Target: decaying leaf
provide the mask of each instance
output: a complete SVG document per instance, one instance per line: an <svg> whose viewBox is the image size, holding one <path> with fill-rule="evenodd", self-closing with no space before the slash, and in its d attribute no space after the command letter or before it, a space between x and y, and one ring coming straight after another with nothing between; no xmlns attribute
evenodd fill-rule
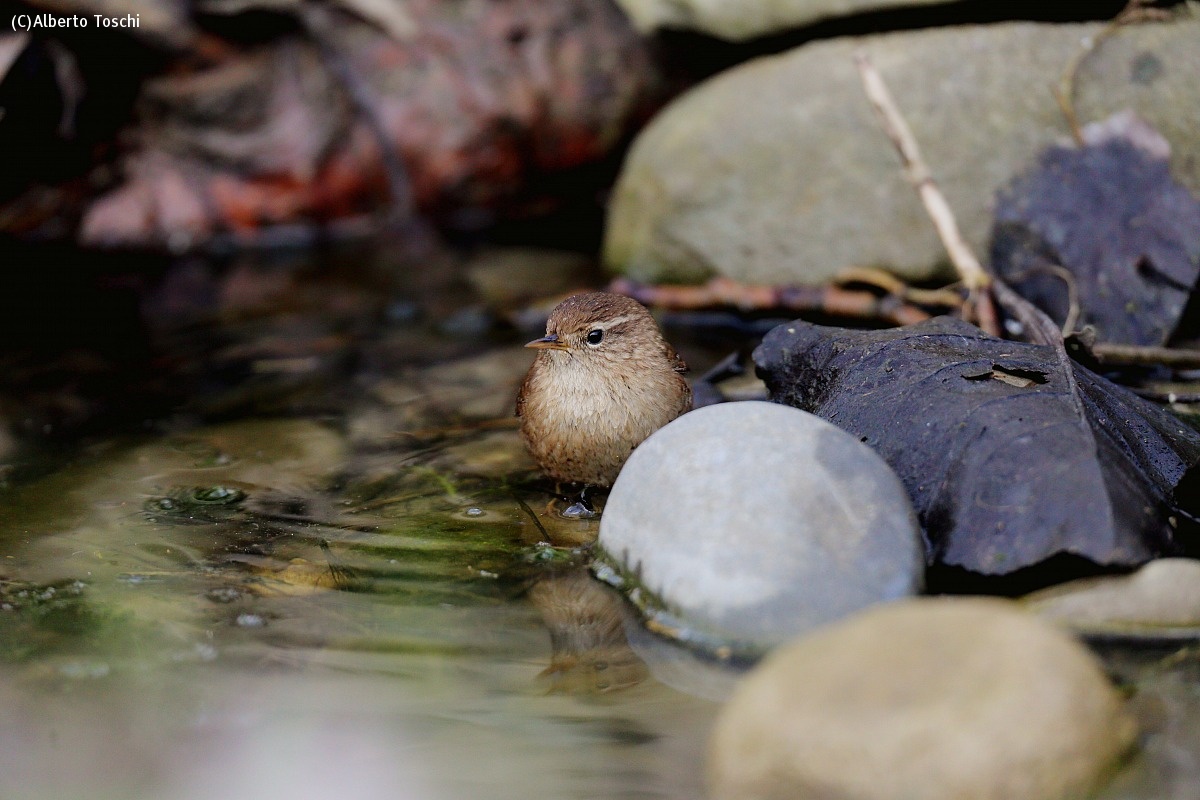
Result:
<svg viewBox="0 0 1200 800"><path fill-rule="evenodd" d="M1178 549L1176 527L1180 514L1193 518L1200 509L1200 499L1177 489L1200 459L1200 435L1162 410L1076 364L1067 375L1053 347L1012 342L990 337L966 322L941 317L925 323L881 331L845 330L796 321L774 328L753 356L773 400L813 412L859 437L883 455L907 487L931 545L930 561L992 575L1005 574L1067 552L1107 565L1135 565Z"/></svg>
<svg viewBox="0 0 1200 800"><path fill-rule="evenodd" d="M1163 138L1131 115L1121 115L1092 131L1091 142L1083 148L1053 147L1045 152L1036 167L998 195L991 259L995 273L1061 324L1078 315L1074 328L1092 324L1100 341L1144 345L1164 345L1174 332L1200 272L1200 202L1172 178L1166 156L1170 149Z"/></svg>
<svg viewBox="0 0 1200 800"><path fill-rule="evenodd" d="M489 216L497 208L545 201L535 177L596 161L620 143L622 132L639 121L663 90L649 47L613 4L573 0L515 0L511 2L400 0L199 0L194 8L208 19L229 14L216 28L236 31L239 14L268 10L276 17L296 16L296 28L250 46L219 46L213 41L183 68L164 69L144 85L119 163L117 181L83 209L77 237L91 246L187 249L215 240L256 241L299 230L359 231L377 226L381 207L397 222L413 212L442 217L473 209Z"/></svg>

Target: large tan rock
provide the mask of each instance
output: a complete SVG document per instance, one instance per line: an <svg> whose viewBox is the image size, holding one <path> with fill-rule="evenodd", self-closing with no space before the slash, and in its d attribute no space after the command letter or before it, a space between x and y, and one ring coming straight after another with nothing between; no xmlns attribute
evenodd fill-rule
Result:
<svg viewBox="0 0 1200 800"><path fill-rule="evenodd" d="M781 32L825 19L892 8L942 3L946 0L616 0L641 30L650 31L666 28L694 30L727 40L738 41Z"/></svg>
<svg viewBox="0 0 1200 800"><path fill-rule="evenodd" d="M1103 30L1099 24L1055 25L1018 23L910 32L813 43L781 55L753 61L723 73L676 100L638 137L611 198L604 257L609 269L650 281L697 281L716 274L747 282L820 284L848 265L879 265L915 280L947 275L945 257L931 225L864 96L853 60L855 50L865 49L891 87L967 237L981 255L986 253L995 191L1033 163L1037 153L1069 132L1051 91L1082 42ZM1159 130L1172 145L1172 170L1193 191L1200 190L1200 86L1200 13L1169 23L1125 27L1103 42L1080 64L1074 102L1081 122L1096 121L1128 107Z"/></svg>
<svg viewBox="0 0 1200 800"><path fill-rule="evenodd" d="M881 606L803 638L772 655L749 675L719 716L710 744L709 775L713 800L781 800L799 798L874 800L1048 800L1084 796L1132 742L1135 728L1118 695L1088 651L1069 636L1002 601L989 599L922 599Z"/></svg>

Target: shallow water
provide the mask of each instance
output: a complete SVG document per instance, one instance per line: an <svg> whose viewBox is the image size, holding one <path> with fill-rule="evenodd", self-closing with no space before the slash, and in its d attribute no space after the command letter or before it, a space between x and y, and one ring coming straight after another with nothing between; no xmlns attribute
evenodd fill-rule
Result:
<svg viewBox="0 0 1200 800"><path fill-rule="evenodd" d="M439 799L702 797L705 737L730 678L655 647L653 637L638 631L624 602L582 569L597 522L564 520L545 510L551 496L521 449L511 413L516 386L530 359L521 331L495 332L503 312L460 290L467 270L408 274L381 294L349 276L341 285L319 270L299 290L276 269L244 264L213 273L233 305L205 318L201 366L175 368L207 392L163 403L145 426L112 426L17 468L0 497L0 798L98 798L327 797ZM1111 669L1136 690L1146 752L1104 796L1108 798L1193 797L1200 769L1195 755L1197 656L1117 647L1104 653ZM156 291L178 315L179 293L197 280L168 274ZM684 353L699 369L724 351L714 342L689 342ZM185 325L164 326L170 343Z"/></svg>
<svg viewBox="0 0 1200 800"><path fill-rule="evenodd" d="M580 570L597 524L544 514L549 495L523 453L511 415L515 386L530 359L517 332L495 339L445 302L413 325L403 319L352 345L352 367L326 374L342 384L296 402L294 380L250 392L273 400L257 413L243 386L225 385L217 414L165 412L171 421L149 434L115 433L89 437L51 469L25 469L3 492L0 557L0 798L388 797L393 798L693 798L701 795L702 752L716 704L672 689L654 679L625 642L623 601ZM268 341L284 322L270 316L252 335ZM303 360L309 337L285 356ZM278 366L278 347L257 359Z"/></svg>
<svg viewBox="0 0 1200 800"><path fill-rule="evenodd" d="M648 679L620 639L620 607L586 576L573 587L569 552L536 544L541 536L502 482L459 477L419 465L397 472L383 496L350 500L354 489L320 490L348 462L343 438L325 426L307 420L269 420L219 425L144 443L112 443L54 475L13 491L2 548L10 610L3 615L5 738L0 757L4 797L161 797L325 795L408 797L695 797L702 736L714 708ZM611 614L608 632L584 629ZM551 629L574 641L551 643ZM434 461L453 446L423 456Z"/></svg>

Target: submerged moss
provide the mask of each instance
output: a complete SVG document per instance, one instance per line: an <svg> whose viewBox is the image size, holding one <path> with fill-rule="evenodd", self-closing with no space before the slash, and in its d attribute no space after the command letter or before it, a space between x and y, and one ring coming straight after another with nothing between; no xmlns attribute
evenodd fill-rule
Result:
<svg viewBox="0 0 1200 800"><path fill-rule="evenodd" d="M0 581L0 663L21 663L64 654L95 656L120 650L122 642L129 642L134 633L131 613L113 611L97 605L87 595L86 584L77 580L66 580L44 585L15 581Z"/></svg>

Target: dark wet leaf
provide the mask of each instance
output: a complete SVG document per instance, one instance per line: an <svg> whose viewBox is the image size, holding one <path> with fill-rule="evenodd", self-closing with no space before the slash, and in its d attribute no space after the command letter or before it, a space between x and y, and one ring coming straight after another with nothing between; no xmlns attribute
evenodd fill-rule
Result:
<svg viewBox="0 0 1200 800"><path fill-rule="evenodd" d="M1190 469L1200 461L1200 436L1165 412L1080 366L1063 369L1054 347L998 340L959 320L940 318L917 325L881 331L856 331L795 322L773 329L753 356L773 400L813 412L859 437L882 455L905 483L930 542L930 561L999 576L1035 564L1059 553L1072 553L1106 565L1134 565L1178 549L1172 516L1200 511L1200 499L1176 491Z"/></svg>
<svg viewBox="0 0 1200 800"><path fill-rule="evenodd" d="M1081 148L1053 147L1046 151L1035 168L1019 178L998 197L991 256L995 273L1061 324L1066 320L1071 303L1069 285L1073 285L1080 314L1075 327L1094 325L1100 341L1145 345L1164 345L1174 331L1200 272L1200 202L1172 178L1165 157L1118 135Z"/></svg>

